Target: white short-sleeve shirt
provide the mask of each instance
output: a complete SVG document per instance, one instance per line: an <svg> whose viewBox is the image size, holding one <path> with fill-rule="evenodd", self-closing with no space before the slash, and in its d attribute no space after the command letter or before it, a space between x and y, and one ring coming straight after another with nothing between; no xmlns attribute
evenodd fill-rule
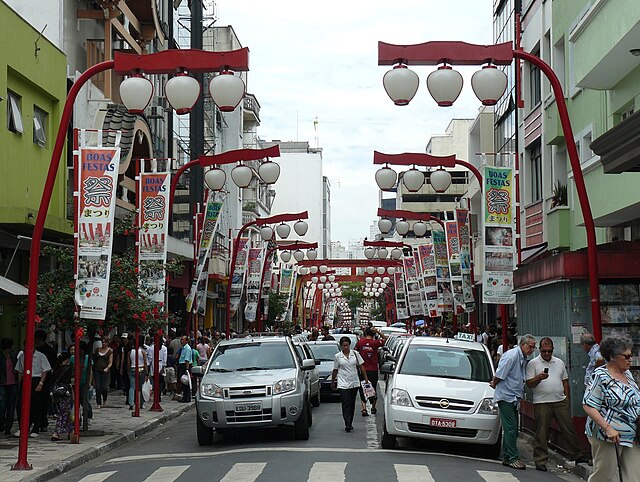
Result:
<svg viewBox="0 0 640 482"><path fill-rule="evenodd" d="M566 398L564 393L563 380L568 379L568 374L564 362L559 358L552 356L550 362L546 362L540 355L529 361L526 370L526 379L529 380L543 372L545 367L549 369L549 377L541 381L536 387L532 388L533 400L533 404L559 402Z"/></svg>
<svg viewBox="0 0 640 482"><path fill-rule="evenodd" d="M339 351L334 358L334 370L338 369L337 378L337 388L340 389L359 388L360 384L357 367L363 364L363 359L359 353L350 349L348 356L345 356L343 352Z"/></svg>

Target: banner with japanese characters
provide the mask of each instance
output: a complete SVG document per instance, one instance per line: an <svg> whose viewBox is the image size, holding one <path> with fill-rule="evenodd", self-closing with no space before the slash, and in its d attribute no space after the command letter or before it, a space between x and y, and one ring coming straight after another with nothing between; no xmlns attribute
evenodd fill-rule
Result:
<svg viewBox="0 0 640 482"><path fill-rule="evenodd" d="M238 309L244 290L245 278L248 262L248 252L251 246L249 237L242 237L240 240L236 257L236 262L235 269L231 276L230 311L230 316L233 317Z"/></svg>
<svg viewBox="0 0 640 482"><path fill-rule="evenodd" d="M198 251L195 274L190 291L185 301L186 303L187 313L193 310L200 315L204 315L206 308L206 296L208 280L208 270L213 238L216 231L225 197L225 194L210 192L208 196L203 225Z"/></svg>
<svg viewBox="0 0 640 482"><path fill-rule="evenodd" d="M453 296L454 314L460 314L464 312L464 301L462 291L462 277L460 255L460 249L458 231L458 226L456 221L446 221L445 226L447 246L447 251L449 268L451 283L451 291Z"/></svg>
<svg viewBox="0 0 640 482"><path fill-rule="evenodd" d="M106 315L110 273L117 180L120 154L120 148L108 148L84 147L79 149L78 190L78 248L76 254L77 265L75 294L81 318L104 320Z"/></svg>
<svg viewBox="0 0 640 482"><path fill-rule="evenodd" d="M498 304L515 304L515 298L513 291L513 277L515 250L514 241L514 222L513 173L512 168L484 166L484 200L483 204L484 236L483 299L483 303Z"/></svg>
<svg viewBox="0 0 640 482"><path fill-rule="evenodd" d="M422 275L422 287L427 310L426 314L430 317L434 317L439 316L437 311L438 301L438 297L436 271L435 259L432 242L416 246Z"/></svg>
<svg viewBox="0 0 640 482"><path fill-rule="evenodd" d="M409 318L409 314L408 310L403 273L398 269L394 274L395 297L396 309L396 316L397 320L400 320Z"/></svg>
<svg viewBox="0 0 640 482"><path fill-rule="evenodd" d="M434 248L435 261L436 265L436 273L438 296L438 314L441 315L445 312L449 312L453 311L453 296L451 290L451 281L448 258L446 235L444 231L436 230L432 230L432 240Z"/></svg>
<svg viewBox="0 0 640 482"><path fill-rule="evenodd" d="M247 302L246 302L244 314L247 321L255 321L260 295L260 284L264 262L264 257L266 254L265 248L251 248L248 252L247 286Z"/></svg>
<svg viewBox="0 0 640 482"><path fill-rule="evenodd" d="M405 256L403 259L403 271L405 279L405 287L409 312L411 316L419 316L423 314L424 310L420 288L416 263L413 256Z"/></svg>
<svg viewBox="0 0 640 482"><path fill-rule="evenodd" d="M475 310L475 303L471 278L471 272L472 268L471 261L471 245L470 228L469 211L465 209L456 209L455 214L458 232L460 251L460 259L462 278L462 294L465 311L468 312Z"/></svg>
<svg viewBox="0 0 640 482"><path fill-rule="evenodd" d="M138 216L138 278L141 291L150 299L158 303L163 303L165 299L166 274L164 267L167 257L168 216L169 210L170 173L166 172L158 173L143 173L139 175Z"/></svg>
<svg viewBox="0 0 640 482"><path fill-rule="evenodd" d="M428 310L426 301L425 286L423 281L423 277L422 268L419 257L418 250L413 248L413 253L414 263L416 267L417 276L418 284L418 290L420 294L421 300L422 311L421 315L428 315Z"/></svg>
<svg viewBox="0 0 640 482"><path fill-rule="evenodd" d="M289 268L282 268L281 272L279 288L279 292L282 294L287 294L290 292L292 283L293 273L293 269Z"/></svg>
<svg viewBox="0 0 640 482"><path fill-rule="evenodd" d="M289 283L286 293L288 294L286 305L285 316L284 321L291 321L292 317L294 302L293 297L295 293L295 288L297 277L297 272L291 268L291 273L288 277ZM282 278L285 279L284 272L284 268L282 271L283 273ZM281 281L281 287L282 285L282 279Z"/></svg>

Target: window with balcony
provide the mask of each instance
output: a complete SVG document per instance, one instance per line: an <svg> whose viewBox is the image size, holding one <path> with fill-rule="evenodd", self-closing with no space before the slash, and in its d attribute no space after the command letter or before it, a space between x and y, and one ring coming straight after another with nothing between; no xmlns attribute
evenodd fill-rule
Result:
<svg viewBox="0 0 640 482"><path fill-rule="evenodd" d="M539 142L529 148L528 148L530 184L530 202L533 203L542 200L542 153L540 144Z"/></svg>
<svg viewBox="0 0 640 482"><path fill-rule="evenodd" d="M19 134L23 134L24 132L21 109L21 97L10 91L8 91L7 108L7 128L12 132Z"/></svg>
<svg viewBox="0 0 640 482"><path fill-rule="evenodd" d="M42 148L46 148L47 136L47 128L48 116L46 112L34 105L33 122L33 142Z"/></svg>

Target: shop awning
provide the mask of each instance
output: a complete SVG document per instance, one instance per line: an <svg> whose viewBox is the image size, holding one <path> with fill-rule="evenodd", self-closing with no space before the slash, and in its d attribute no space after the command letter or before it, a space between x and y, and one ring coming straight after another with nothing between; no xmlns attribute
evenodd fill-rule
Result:
<svg viewBox="0 0 640 482"><path fill-rule="evenodd" d="M28 296L28 289L25 287L3 276L0 276L0 290L1 290L15 296Z"/></svg>

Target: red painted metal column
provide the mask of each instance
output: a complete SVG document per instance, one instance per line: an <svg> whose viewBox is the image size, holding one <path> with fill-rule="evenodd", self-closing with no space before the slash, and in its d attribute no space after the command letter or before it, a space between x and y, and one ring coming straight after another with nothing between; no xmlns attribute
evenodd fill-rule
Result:
<svg viewBox="0 0 640 482"><path fill-rule="evenodd" d="M138 327L135 331L135 338L134 349L135 353L134 358L135 358L134 369L134 410L132 414L133 417L140 417L140 391L139 368L139 359L138 355L140 347L139 339L140 335L140 330Z"/></svg>

